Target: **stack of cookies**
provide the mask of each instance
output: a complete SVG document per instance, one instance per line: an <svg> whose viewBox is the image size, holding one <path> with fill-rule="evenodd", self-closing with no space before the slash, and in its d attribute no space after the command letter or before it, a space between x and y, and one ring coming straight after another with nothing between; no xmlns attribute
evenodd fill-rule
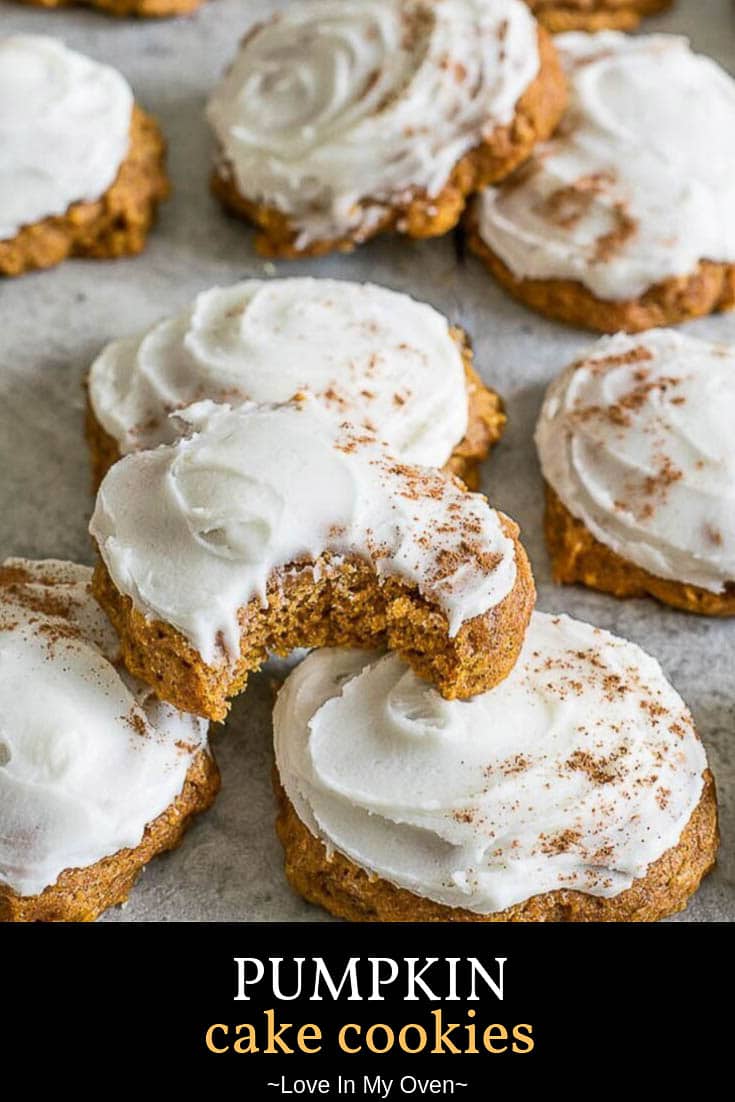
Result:
<svg viewBox="0 0 735 1102"><path fill-rule="evenodd" d="M148 860L178 843L191 819L212 805L220 784L208 734L269 658L309 649L280 687L273 714L278 833L291 886L336 916L359 921L651 921L681 910L714 863L718 842L716 790L692 717L656 661L636 645L581 621L537 611L534 579L517 524L479 493L480 467L505 430L504 401L475 371L470 335L427 304L375 284L297 277L248 280L204 291L180 313L103 348L88 374L86 426L96 498L90 524L97 567L8 558L0 572L0 920L89 920L125 898ZM699 137L707 147L735 117L735 89L728 77L676 38L574 33L552 40L544 29L627 27L665 3L617 0L314 0L298 3L249 34L207 108L217 145L212 187L229 211L254 223L261 254L291 259L348 250L383 232L430 238L464 223L472 247L502 284L533 308L568 322L629 333L735 305L735 237L729 234L733 191L723 155L704 162L673 135L685 88L712 94ZM735 615L734 351L663 330L605 338L563 371L547 392L535 437L547 492L546 535L556 579L623 596L649 596L701 615ZM50 133L28 144L0 102L0 135L9 135L0 270L11 276L76 255L107 257L140 251L167 186L161 135L117 73L36 35L0 39L7 84L29 83L27 127L43 117ZM666 66L674 87L658 141L639 155L629 102L648 87L652 66ZM156 0L93 0L119 14L165 14L196 6ZM50 81L62 89L62 125L38 102Z"/></svg>

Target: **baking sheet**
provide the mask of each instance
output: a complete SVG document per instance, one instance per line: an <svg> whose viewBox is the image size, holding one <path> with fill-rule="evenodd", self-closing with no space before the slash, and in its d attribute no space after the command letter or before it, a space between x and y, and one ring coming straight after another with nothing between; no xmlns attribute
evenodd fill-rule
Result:
<svg viewBox="0 0 735 1102"><path fill-rule="evenodd" d="M472 334L479 374L505 397L509 418L507 434L484 468L483 490L518 521L533 565L541 610L569 612L635 641L655 655L692 710L718 782L723 841L718 866L678 922L735 920L734 847L735 623L686 616L648 601L622 602L584 590L552 586L541 532L542 490L531 437L545 387L554 374L591 343L591 335L542 320L505 296L474 258L459 259L453 238L414 243L400 239L379 239L348 256L267 265L253 253L251 230L225 216L207 191L212 144L203 117L204 102L248 25L287 5L269 0L211 0L193 17L159 22L118 21L88 10L45 11L0 0L0 31L46 33L121 70L133 86L137 99L159 118L170 144L169 166L175 190L142 257L114 262L70 261L52 271L0 282L0 553L93 561L86 529L91 507L87 458L82 435L84 374L94 355L107 340L136 331L186 305L199 290L251 276L307 274L375 281L429 301ZM214 809L196 823L177 852L155 860L146 870L127 905L107 913L101 921L206 920L330 920L291 892L282 874L282 855L273 830L270 731L272 679L266 672L254 678L214 740L224 786ZM645 22L647 29L686 33L698 48L735 72L735 8L730 0L679 0L674 12ZM735 314L690 323L686 330L703 337L735 342Z"/></svg>

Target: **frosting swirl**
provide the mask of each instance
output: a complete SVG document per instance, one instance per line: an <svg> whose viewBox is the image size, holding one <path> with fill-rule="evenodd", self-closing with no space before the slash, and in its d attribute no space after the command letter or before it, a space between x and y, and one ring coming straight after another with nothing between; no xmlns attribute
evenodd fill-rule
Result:
<svg viewBox="0 0 735 1102"><path fill-rule="evenodd" d="M667 35L629 36L612 31L593 35L572 33L554 39L570 83L570 108L556 136L536 149L529 162L500 187L487 189L476 201L479 236L519 278L578 280L602 300L624 300L641 296L648 288L668 278L693 274L701 260L735 264L735 81L711 59L692 52L686 39Z"/></svg>
<svg viewBox="0 0 735 1102"><path fill-rule="evenodd" d="M178 428L168 414L203 398L235 405L241 401L282 402L307 389L340 418L374 430L407 461L442 467L467 430L467 391L461 350L445 318L429 306L379 286L323 279L296 278L266 281L248 280L226 288L215 287L198 295L192 307L173 319L164 320L139 337L111 342L91 366L89 396L96 418L117 443L121 454L175 440Z"/></svg>
<svg viewBox="0 0 735 1102"><path fill-rule="evenodd" d="M0 240L14 237L23 227L51 216L64 214L73 202L98 200L114 181L128 150L133 98L130 87L118 72L69 49L56 39L34 35L0 36L0 147L3 153L0 168Z"/></svg>
<svg viewBox="0 0 735 1102"><path fill-rule="evenodd" d="M313 651L287 679L274 710L275 752L280 779L301 821L327 846L397 886L446 905L486 915L555 889L571 889L609 898L622 892L678 840L701 796L706 758L685 705L665 678L657 662L633 644L580 621L535 612L516 668L497 688L466 701L445 701L396 656L331 649Z"/></svg>
<svg viewBox="0 0 735 1102"><path fill-rule="evenodd" d="M302 400L278 406L243 405L234 410L204 401L181 414L196 434L175 444L129 455L112 467L101 485L90 529L115 585L145 615L174 625L211 666L239 656L240 634L238 610L256 596L265 604L268 583L275 570L293 569L328 552L333 558L355 555L373 564L379 577L398 575L412 582L445 612L452 637L464 622L496 606L512 591L516 576L514 544L503 532L500 517L480 494L465 493L457 481L433 469L405 465L370 432L339 422L308 394Z"/></svg>
<svg viewBox="0 0 735 1102"><path fill-rule="evenodd" d="M735 441L731 416L735 405L735 349L664 330L653 330L637 338L621 334L600 340L581 361L571 366L549 387L535 434L543 475L569 511L601 542L624 558L659 577L693 585L718 593L735 580Z"/></svg>
<svg viewBox="0 0 735 1102"><path fill-rule="evenodd" d="M299 244L351 235L359 241L410 188L436 195L446 183L456 162L495 128L511 122L517 100L539 72L536 23L521 0L314 0L294 5L246 37L231 68L209 101L208 116L219 142L224 170L232 175L240 193L248 199L280 210L300 229Z"/></svg>
<svg viewBox="0 0 735 1102"><path fill-rule="evenodd" d="M156 700L151 690L129 676L120 665L116 634L88 591L91 569L57 561L35 562L10 559L2 567L15 578L0 586L0 879L20 895L36 895L55 882L62 870L87 866L141 841L146 825L162 813L179 794L194 755L207 745L207 723Z"/></svg>

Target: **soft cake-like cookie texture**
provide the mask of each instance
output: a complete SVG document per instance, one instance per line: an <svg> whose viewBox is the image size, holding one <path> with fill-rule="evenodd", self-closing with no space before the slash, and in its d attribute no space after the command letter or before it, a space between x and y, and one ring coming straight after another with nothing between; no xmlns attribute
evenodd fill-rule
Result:
<svg viewBox="0 0 735 1102"><path fill-rule="evenodd" d="M0 209L0 274L14 276L31 269L51 267L69 256L108 258L141 252L159 202L168 195L164 141L154 120L134 104L131 89L120 74L42 35L0 36Z"/></svg>
<svg viewBox="0 0 735 1102"><path fill-rule="evenodd" d="M540 23L553 33L577 30L592 32L608 29L626 31L637 27L642 17L658 13L671 7L672 0L525 0Z"/></svg>
<svg viewBox="0 0 735 1102"><path fill-rule="evenodd" d="M128 669L153 685L161 697L198 714L221 720L227 712L227 699L239 691L269 652L286 653L299 646L363 646L386 642L449 697L470 695L502 680L516 660L534 601L533 581L515 523L490 508L483 496L469 493L457 479L434 469L405 464L365 429L341 421L308 394L301 400L277 406L243 405L233 411L204 401L183 413L195 434L172 445L129 455L111 468L100 488L90 528L103 561L96 573L95 593L118 630Z"/></svg>
<svg viewBox="0 0 735 1102"><path fill-rule="evenodd" d="M568 34L555 39L570 83L570 107L556 135L536 150L528 163L499 187L487 189L478 198L469 217L470 244L501 284L524 303L552 318L606 332L637 331L735 307L735 81L710 58L694 54L684 38L662 35L631 37L613 31L596 35Z"/></svg>
<svg viewBox="0 0 735 1102"><path fill-rule="evenodd" d="M148 688L129 676L122 666L115 633L89 592L91 569L55 561L33 562L11 558L0 567L0 921L87 921L126 899L141 869L156 855L178 844L192 817L212 803L219 784L217 769L208 749L206 723L159 702Z"/></svg>
<svg viewBox="0 0 735 1102"><path fill-rule="evenodd" d="M621 335L600 340L582 359L568 368L548 389L536 432L536 441L547 488L546 533L556 580L569 583L579 582L621 597L651 595L687 611L724 615L735 615L735 349L662 329L637 337Z"/></svg>
<svg viewBox="0 0 735 1102"><path fill-rule="evenodd" d="M295 890L338 916L359 921L650 921L682 909L715 859L718 839L714 784L690 714L653 659L631 643L568 617L534 613L518 664L498 687L467 702L445 701L397 656L329 649L311 653L287 679L274 710L279 833L285 849L286 873Z"/></svg>
<svg viewBox="0 0 735 1102"><path fill-rule="evenodd" d="M565 84L552 43L519 0L312 0L293 4L268 23L254 28L244 39L234 62L208 103L208 117L220 146L212 187L225 206L259 226L256 246L265 255L293 257L349 248L391 228L416 238L444 234L456 224L469 194L507 174L527 157L536 142L550 136L565 104Z"/></svg>
<svg viewBox="0 0 735 1102"><path fill-rule="evenodd" d="M88 433L97 484L120 455L174 441L182 429L172 412L204 398L233 405L243 401L282 402L303 391L312 392L328 409L385 439L404 461L448 468L475 488L479 480L478 464L502 434L505 418L499 396L484 386L472 368L472 354L466 337L434 309L407 296L375 285L323 279L252 280L203 292L183 314L160 322L142 335L112 342L101 353L90 370Z"/></svg>
<svg viewBox="0 0 735 1102"><path fill-rule="evenodd" d="M62 8L76 6L86 6L101 10L114 16L123 17L133 16L159 18L187 14L202 6L205 0L20 0L21 3L48 8Z"/></svg>

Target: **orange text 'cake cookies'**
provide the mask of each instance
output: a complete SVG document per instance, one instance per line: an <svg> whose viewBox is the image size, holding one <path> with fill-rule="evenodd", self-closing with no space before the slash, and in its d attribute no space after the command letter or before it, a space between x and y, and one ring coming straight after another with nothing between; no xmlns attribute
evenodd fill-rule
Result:
<svg viewBox="0 0 735 1102"><path fill-rule="evenodd" d="M15 276L32 269L51 267L69 256L109 258L138 253L143 248L159 202L168 195L164 141L154 120L135 104L130 87L119 73L63 46L59 41L41 35L0 36L0 249L0 274Z"/></svg>
<svg viewBox="0 0 735 1102"><path fill-rule="evenodd" d="M281 402L307 390L330 410L386 440L404 461L449 469L475 488L479 480L478 465L501 435L505 421L501 400L475 375L468 339L433 308L402 294L374 285L322 279L250 280L202 292L190 308L178 316L158 323L142 335L109 343L90 370L88 432L96 483L122 454L175 440L182 427L171 413L204 398L233 405L242 401Z"/></svg>
<svg viewBox="0 0 735 1102"><path fill-rule="evenodd" d="M601 340L584 358L569 367L548 389L535 438L547 487L546 533L555 579L564 583L582 583L621 597L650 595L684 610L714 615L735 615L735 349L663 330L655 330L638 337L619 335Z"/></svg>
<svg viewBox="0 0 735 1102"><path fill-rule="evenodd" d="M467 697L500 681L515 663L534 601L533 581L516 525L451 476L434 469L406 464L367 430L336 418L310 395L280 406L243 405L233 410L203 401L183 413L194 434L171 445L129 455L111 468L100 487L91 528L103 561L96 574L95 593L118 628L127 666L175 705L218 720L225 716L228 698L240 690L268 652L287 653L296 646L389 644L448 697Z"/></svg>
<svg viewBox="0 0 735 1102"><path fill-rule="evenodd" d="M525 0L540 23L553 33L577 30L592 32L608 29L621 30L632 30L638 25L642 17L655 14L671 7L673 0Z"/></svg>
<svg viewBox="0 0 735 1102"><path fill-rule="evenodd" d="M613 31L595 35L571 34L555 39L570 83L570 107L556 135L537 150L527 164L502 185L480 193L468 218L471 246L502 285L528 306L547 316L602 332L637 331L735 307L735 81L711 59L693 53L684 38L661 35L631 37Z"/></svg>
<svg viewBox="0 0 735 1102"><path fill-rule="evenodd" d="M313 0L296 4L246 35L230 68L208 103L208 116L220 147L212 187L227 208L258 225L257 247L265 255L293 257L351 248L383 230L394 229L416 238L444 234L456 224L468 194L504 176L528 156L536 142L547 137L557 123L565 102L565 84L552 43L519 0Z"/></svg>
<svg viewBox="0 0 735 1102"><path fill-rule="evenodd" d="M682 909L714 862L718 839L714 784L690 714L653 659L631 643L568 617L534 613L519 661L502 685L467 702L447 701L409 669L399 656L329 649L311 653L290 676L279 695L274 714L280 837L284 846L287 877L299 893L338 916L358 921L651 921Z"/></svg>
<svg viewBox="0 0 735 1102"><path fill-rule="evenodd" d="M12 559L0 565L0 909L0 921L87 921L126 899L141 869L157 854L176 846L193 816L211 805L219 786L218 771L208 749L206 723L159 702L149 688L131 678L121 666L117 636L89 592L92 570L68 563Z"/></svg>

